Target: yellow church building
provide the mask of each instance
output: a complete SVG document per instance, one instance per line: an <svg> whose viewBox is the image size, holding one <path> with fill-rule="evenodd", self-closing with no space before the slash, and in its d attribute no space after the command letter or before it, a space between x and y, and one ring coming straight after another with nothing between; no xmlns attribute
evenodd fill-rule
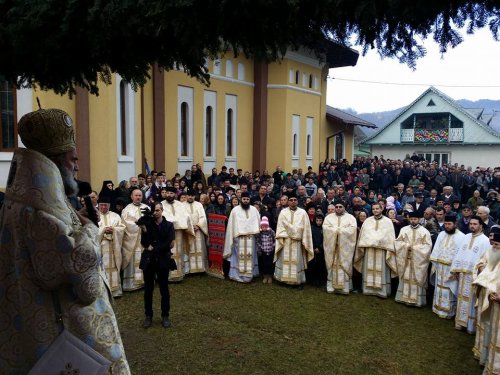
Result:
<svg viewBox="0 0 500 375"><path fill-rule="evenodd" d="M80 88L72 99L49 92L28 89L14 90L0 80L0 189L4 190L13 149L22 145L17 133L17 120L23 115L38 108L37 97L43 108L62 108L73 118L75 123L80 166L79 179L90 181L94 188L99 188L103 180L110 179L117 183L143 171L146 159L151 169L164 170L169 178L177 172L182 174L195 163L200 163L206 173L223 165L250 171L267 169L272 173L278 164L286 171L311 165L316 170L319 163L332 155L352 160L352 132L331 121L331 114L327 116L326 93L327 75L330 68L356 65L359 53L330 42L328 53L321 60L312 52L304 50L288 51L282 61L270 63L257 62L242 56L235 57L231 54L214 60L206 60L210 76L210 86L206 86L185 74L182 70L163 71L155 67L151 71L152 78L144 87L136 91L119 76L115 76L111 85L102 85L97 97ZM343 136L343 152L328 151L331 134Z"/></svg>

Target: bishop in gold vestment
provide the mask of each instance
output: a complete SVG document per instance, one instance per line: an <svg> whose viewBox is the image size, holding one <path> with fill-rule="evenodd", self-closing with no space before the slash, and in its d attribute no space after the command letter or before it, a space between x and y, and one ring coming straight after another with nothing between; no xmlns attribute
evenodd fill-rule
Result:
<svg viewBox="0 0 500 375"><path fill-rule="evenodd" d="M274 259L275 263L275 272L274 276L277 280L290 285L299 285L306 282L305 270L308 262L314 258L314 250L310 222L307 212L297 206L298 202L296 196L290 192L288 202L289 206L280 212L278 219L276 234L276 246Z"/></svg>
<svg viewBox="0 0 500 375"><path fill-rule="evenodd" d="M245 283L250 282L254 277L259 275L256 236L260 231L260 215L258 211L254 206L250 205L250 199L247 192L243 192L241 196L241 205L233 208L230 214L226 233L223 257L229 260L230 264L229 276L232 280Z"/></svg>
<svg viewBox="0 0 500 375"><path fill-rule="evenodd" d="M189 259L188 261L189 273L199 273L206 272L208 264L207 255L206 239L208 236L208 225L207 218L204 207L201 203L194 200L194 191L188 192L187 201L184 203L194 228L195 237L189 244L187 251Z"/></svg>
<svg viewBox="0 0 500 375"><path fill-rule="evenodd" d="M171 270L169 276L169 281L177 282L183 280L185 274L189 272L189 259L188 252L190 247L190 243L194 240L195 236L194 228L186 208L185 204L175 199L175 188L171 187L161 189L166 191L166 199L161 202L163 207L163 216L169 221L173 223L175 231L175 246L171 249L172 255L172 259L176 262L177 268L176 270Z"/></svg>
<svg viewBox="0 0 500 375"><path fill-rule="evenodd" d="M395 269L399 279L399 284L395 300L398 302L420 307L426 305L427 276L432 243L430 232L419 224L420 217L416 211L409 214L410 225L402 228L399 235L394 244L395 252L389 260L389 265L391 269Z"/></svg>
<svg viewBox="0 0 500 375"><path fill-rule="evenodd" d="M465 235L456 228L456 215L452 215L446 214L444 221L444 231L440 232L435 243L430 259L432 263L431 277L434 281L435 288L433 300L433 312L437 314L440 318L450 319L454 317L456 313L458 280L452 276L450 271L452 262L462 242Z"/></svg>
<svg viewBox="0 0 500 375"><path fill-rule="evenodd" d="M465 329L469 334L474 334L476 330L476 297L473 292L472 285L474 268L483 254L490 246L489 239L482 233L482 222L480 218L476 217L471 217L469 224L469 228L471 232L465 236L456 255L453 260L450 272L455 273L454 277L458 279L457 306L457 310L455 318L455 327L458 329Z"/></svg>
<svg viewBox="0 0 500 375"><path fill-rule="evenodd" d="M122 259L122 255L121 251L123 238L125 230L125 225L119 215L109 210L110 205L109 198L105 197L99 201L100 222L99 220L99 235L103 264L113 297L118 297L122 295L122 288L120 274Z"/></svg>
<svg viewBox="0 0 500 375"><path fill-rule="evenodd" d="M500 374L500 327L499 327L500 315L500 227L492 227L490 237L491 247L483 255L475 268L473 284L477 298L477 328L473 352L475 357L479 360L481 365L485 366L484 374Z"/></svg>
<svg viewBox="0 0 500 375"><path fill-rule="evenodd" d="M382 215L382 207L378 204L372 204L373 215L367 218L361 228L354 258L354 265L357 270L363 274L363 294L370 295L375 295L380 297L387 298L391 293L391 271L386 262L394 253L394 248L395 234L394 227L390 219Z"/></svg>
<svg viewBox="0 0 500 375"><path fill-rule="evenodd" d="M143 273L139 266L141 255L143 249L140 242L141 238L141 231L135 222L143 215L142 210L150 208L147 205L142 203L142 191L139 189L134 189L131 194L132 202L125 207L122 212L121 217L125 226L125 230L122 247L123 290L124 291L132 291L140 289L144 286Z"/></svg>
<svg viewBox="0 0 500 375"><path fill-rule="evenodd" d="M352 288L352 280L353 258L355 250L357 233L357 223L355 217L345 211L345 207L343 202L335 201L335 213L327 215L323 223L323 246L325 254L325 260L327 271L327 292L331 293L335 292L347 295Z"/></svg>

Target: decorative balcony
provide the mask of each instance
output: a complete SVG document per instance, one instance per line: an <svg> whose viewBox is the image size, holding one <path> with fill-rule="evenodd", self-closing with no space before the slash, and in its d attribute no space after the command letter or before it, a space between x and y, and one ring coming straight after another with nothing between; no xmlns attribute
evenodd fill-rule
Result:
<svg viewBox="0 0 500 375"><path fill-rule="evenodd" d="M452 142L463 142L463 128L449 128L444 129L401 129L401 139L400 137L402 143L423 143L442 144Z"/></svg>

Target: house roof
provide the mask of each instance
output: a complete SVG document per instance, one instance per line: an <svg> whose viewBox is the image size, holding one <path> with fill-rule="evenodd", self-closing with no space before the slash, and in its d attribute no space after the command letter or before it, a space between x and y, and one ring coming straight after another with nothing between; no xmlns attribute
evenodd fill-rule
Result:
<svg viewBox="0 0 500 375"><path fill-rule="evenodd" d="M347 125L357 126L361 126L371 128L376 128L378 127L374 124L343 111L333 107L327 105L326 112L326 116L327 118L339 120L343 123Z"/></svg>
<svg viewBox="0 0 500 375"><path fill-rule="evenodd" d="M457 104L455 100L445 94L437 89L435 87L431 86L409 105L406 107L399 113L384 127L370 136L366 138L363 142L364 143L371 140L381 134L397 119L405 114L405 113L410 112L411 108L425 96L428 92L432 92L437 95L445 101L451 106L455 109L463 114L470 119L476 124L495 137L500 138L500 133L490 126L476 117L477 116L481 117L483 110L473 109L466 109Z"/></svg>

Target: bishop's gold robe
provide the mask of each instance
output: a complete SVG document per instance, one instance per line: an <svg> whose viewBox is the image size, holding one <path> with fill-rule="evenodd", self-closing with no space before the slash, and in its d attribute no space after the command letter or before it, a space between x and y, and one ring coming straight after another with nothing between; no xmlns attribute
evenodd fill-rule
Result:
<svg viewBox="0 0 500 375"><path fill-rule="evenodd" d="M141 238L141 230L135 223L142 215L142 209L150 208L146 204L135 205L131 203L122 210L121 217L125 225L125 229L122 246L122 258L123 280L123 291L133 291L144 287L143 273L139 266L142 250L143 250L140 242Z"/></svg>
<svg viewBox="0 0 500 375"><path fill-rule="evenodd" d="M162 201L163 211L163 216L169 221L173 223L175 231L175 246L171 249L172 257L175 261L177 266L177 270L171 270L169 274L169 280L174 282L183 280L184 276L189 271L189 264L188 251L191 241L193 241L195 237L194 228L189 215L184 204L176 199L171 203L165 200Z"/></svg>
<svg viewBox="0 0 500 375"><path fill-rule="evenodd" d="M198 226L198 230L195 230L195 236L194 240L189 242L188 252L189 262L188 260L189 273L197 273L206 272L208 263L207 256L206 239L208 236L208 223L204 207L200 202L194 201L193 203L185 202L186 209L191 219L193 226Z"/></svg>
<svg viewBox="0 0 500 375"><path fill-rule="evenodd" d="M260 215L257 209L250 205L247 211L240 206L233 208L229 216L225 239L223 258L230 260L230 266L229 277L238 282L250 282L254 277L259 275L256 236L260 231Z"/></svg>
<svg viewBox="0 0 500 375"><path fill-rule="evenodd" d="M494 293L500 294L500 264L498 257L500 250L495 250L491 248L483 254L475 268L473 285L477 299L477 328L473 352L475 356L485 368L484 374L500 374L500 332L499 325L500 313L499 302L494 302L489 300L489 296ZM482 271L478 270L483 267ZM497 259L493 259L496 255Z"/></svg>
<svg viewBox="0 0 500 375"><path fill-rule="evenodd" d="M490 247L489 239L482 233L474 235L471 233L465 235L463 241L460 246L459 250L453 260L451 268L451 272L459 274L458 282L457 305L457 310L455 318L455 327L458 329L465 328L469 334L474 334L476 330L476 317L477 311L475 306L476 298L472 290L473 272L476 265L485 251Z"/></svg>
<svg viewBox="0 0 500 375"><path fill-rule="evenodd" d="M435 243L430 259L432 263L431 278L434 277L434 282L435 288L433 300L433 312L437 314L440 318L450 319L454 317L456 313L456 297L458 286L458 280L452 276L450 271L452 262L465 235L457 229L453 234L449 234L444 231L440 232Z"/></svg>
<svg viewBox="0 0 500 375"><path fill-rule="evenodd" d="M325 254L325 259L327 271L327 293L337 292L347 295L352 288L352 276L353 258L355 250L357 231L357 223L355 217L347 212L340 216L332 212L332 214L327 215L323 223L323 246Z"/></svg>
<svg viewBox="0 0 500 375"><path fill-rule="evenodd" d="M378 219L372 216L366 219L361 228L354 258L354 265L357 270L363 274L363 294L370 295L374 295L385 298L391 294L391 271L387 265L387 260L392 256L394 249L395 233L393 223L389 218L382 216Z"/></svg>
<svg viewBox="0 0 500 375"><path fill-rule="evenodd" d="M122 288L120 274L122 259L122 255L121 251L123 238L125 230L125 225L119 215L109 210L106 214L100 213L99 230L99 235L103 264L113 297L117 297L122 295ZM105 233L105 227L112 227L113 231L112 233Z"/></svg>
<svg viewBox="0 0 500 375"><path fill-rule="evenodd" d="M399 279L399 284L395 300L399 302L420 307L426 305L427 276L430 256L432 248L432 242L430 232L419 224L417 227L408 226L402 227L400 233L394 244L395 251L389 260L389 265L392 269L396 269Z"/></svg>
<svg viewBox="0 0 500 375"><path fill-rule="evenodd" d="M280 212L278 219L276 234L276 246L274 259L275 265L275 272L274 276L277 280L287 284L295 285L299 285L306 282L305 270L308 262L314 258L314 251L309 217L304 209L298 208L294 211L287 207Z"/></svg>

